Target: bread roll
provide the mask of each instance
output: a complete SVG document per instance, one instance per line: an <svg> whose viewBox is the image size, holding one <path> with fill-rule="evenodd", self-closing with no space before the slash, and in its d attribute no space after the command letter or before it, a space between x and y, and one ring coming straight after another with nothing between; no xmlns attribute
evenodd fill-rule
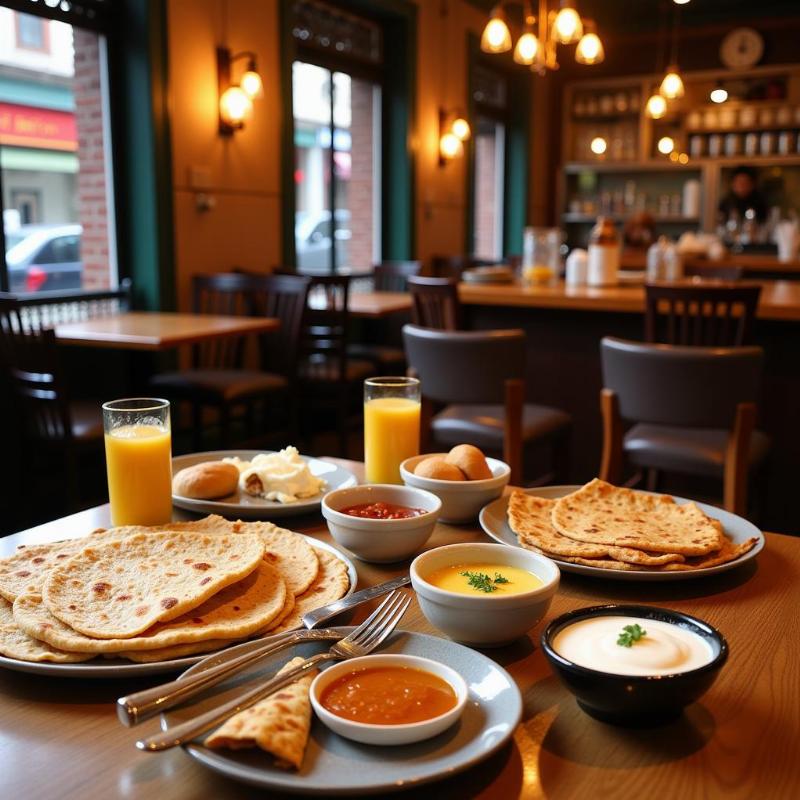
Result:
<svg viewBox="0 0 800 800"><path fill-rule="evenodd" d="M203 462L179 471L173 478L172 487L173 494L194 499L211 499L224 497L234 493L238 487L239 471L236 465L219 461Z"/></svg>
<svg viewBox="0 0 800 800"><path fill-rule="evenodd" d="M433 479L456 481L462 481L466 480L464 473L455 465L447 463L443 456L432 456L418 463L414 471L417 476Z"/></svg>
<svg viewBox="0 0 800 800"><path fill-rule="evenodd" d="M480 449L472 445L467 444L464 444L453 447L445 458L447 463L457 466L466 476L468 480L480 480L492 478L493 474L489 468L484 455Z"/></svg>

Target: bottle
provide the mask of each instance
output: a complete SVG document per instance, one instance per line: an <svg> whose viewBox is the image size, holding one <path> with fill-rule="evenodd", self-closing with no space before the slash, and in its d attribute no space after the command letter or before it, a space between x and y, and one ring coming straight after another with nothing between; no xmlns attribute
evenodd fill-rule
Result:
<svg viewBox="0 0 800 800"><path fill-rule="evenodd" d="M618 281L618 274L620 259L620 247L618 233L612 220L608 217L600 217L591 233L588 251L587 284L591 286L616 285Z"/></svg>

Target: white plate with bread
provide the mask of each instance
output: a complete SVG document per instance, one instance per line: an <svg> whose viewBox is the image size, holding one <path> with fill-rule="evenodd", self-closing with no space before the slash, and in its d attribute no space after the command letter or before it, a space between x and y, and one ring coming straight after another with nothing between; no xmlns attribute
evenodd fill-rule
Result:
<svg viewBox="0 0 800 800"><path fill-rule="evenodd" d="M261 494L252 493L252 481L258 482L257 470L246 468L260 458L277 457L287 451L223 450L183 455L172 458L173 488L173 505L200 514L214 513L229 517L236 516L242 519L270 519L280 516L290 516L311 513L319 509L323 495L332 490L357 485L358 481L352 473L331 462L307 456L299 456L307 469L306 479L317 479L319 487L314 493L288 501L267 498L264 494L283 494L279 492L268 492L269 486L264 486Z"/></svg>

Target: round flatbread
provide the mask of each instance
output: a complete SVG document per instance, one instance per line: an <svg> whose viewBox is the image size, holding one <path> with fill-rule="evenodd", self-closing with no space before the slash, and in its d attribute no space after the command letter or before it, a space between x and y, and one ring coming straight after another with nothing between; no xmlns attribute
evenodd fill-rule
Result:
<svg viewBox="0 0 800 800"><path fill-rule="evenodd" d="M35 662L76 663L86 661L94 657L94 654L79 654L63 652L29 636L15 625L11 624L0 624L0 654L7 657L23 661Z"/></svg>
<svg viewBox="0 0 800 800"><path fill-rule="evenodd" d="M122 540L89 546L50 571L43 584L42 597L50 612L73 629L93 638L130 638L145 631L156 623L171 620L195 608L222 589L248 576L263 560L264 544L256 535L214 535L171 531L162 533L134 535Z"/></svg>
<svg viewBox="0 0 800 800"><path fill-rule="evenodd" d="M181 658L188 656L213 652L235 644L239 640L210 640L200 642L181 644L169 647L152 650L132 651L124 651L119 653L107 654L103 657L110 659L122 658L139 663L151 663Z"/></svg>
<svg viewBox="0 0 800 800"><path fill-rule="evenodd" d="M347 591L349 587L349 578L346 565L343 561L330 553L322 550L316 550L320 568L317 578L305 593L295 598L295 605L291 613L277 626L270 630L271 634L295 629L301 626L303 615L322 606L341 598Z"/></svg>
<svg viewBox="0 0 800 800"><path fill-rule="evenodd" d="M676 553L653 553L633 548L583 542L565 536L555 529L552 523L552 514L556 501L551 499L537 497L520 491L513 491L509 499L508 512L509 524L523 546L533 545L545 554L560 558L569 557L612 559L633 564L653 566L657 565L685 561L684 555Z"/></svg>
<svg viewBox="0 0 800 800"><path fill-rule="evenodd" d="M272 623L283 610L288 593L285 583L277 571L263 560L252 573L241 581L226 587L187 614L170 621L156 624L139 636L126 638L98 639L87 636L71 628L51 614L39 595L34 593L20 596L14 604L14 621L27 633L63 650L74 652L109 653L157 649L212 639L242 639Z"/></svg>
<svg viewBox="0 0 800 800"><path fill-rule="evenodd" d="M575 492L555 501L551 521L558 532L571 539L590 543L632 548L661 553L679 553L686 556L697 556L719 550L724 542L720 524L708 517L694 502L678 505L673 498L665 495L653 495L613 486L599 479L595 479Z"/></svg>

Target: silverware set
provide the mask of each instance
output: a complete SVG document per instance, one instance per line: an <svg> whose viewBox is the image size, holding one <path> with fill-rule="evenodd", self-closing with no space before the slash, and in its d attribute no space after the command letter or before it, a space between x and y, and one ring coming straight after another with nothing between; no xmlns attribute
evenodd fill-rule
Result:
<svg viewBox="0 0 800 800"><path fill-rule="evenodd" d="M183 744L221 724L234 715L260 701L326 661L339 661L366 655L381 645L394 631L411 602L411 597L396 588L362 624L345 637L338 631L330 629L301 630L264 639L261 644L243 654L224 654L213 657L214 665L194 675L120 698L117 702L117 710L120 721L129 728L163 711L185 702L249 666L299 643L318 641L333 641L333 646L329 650L312 656L290 671L244 691L228 701L184 723L171 727L165 731L137 741L137 748L147 752L158 752ZM381 586L366 590L353 605L384 593L394 584L402 585L408 578L400 578ZM327 615L338 613L343 609L339 608Z"/></svg>

